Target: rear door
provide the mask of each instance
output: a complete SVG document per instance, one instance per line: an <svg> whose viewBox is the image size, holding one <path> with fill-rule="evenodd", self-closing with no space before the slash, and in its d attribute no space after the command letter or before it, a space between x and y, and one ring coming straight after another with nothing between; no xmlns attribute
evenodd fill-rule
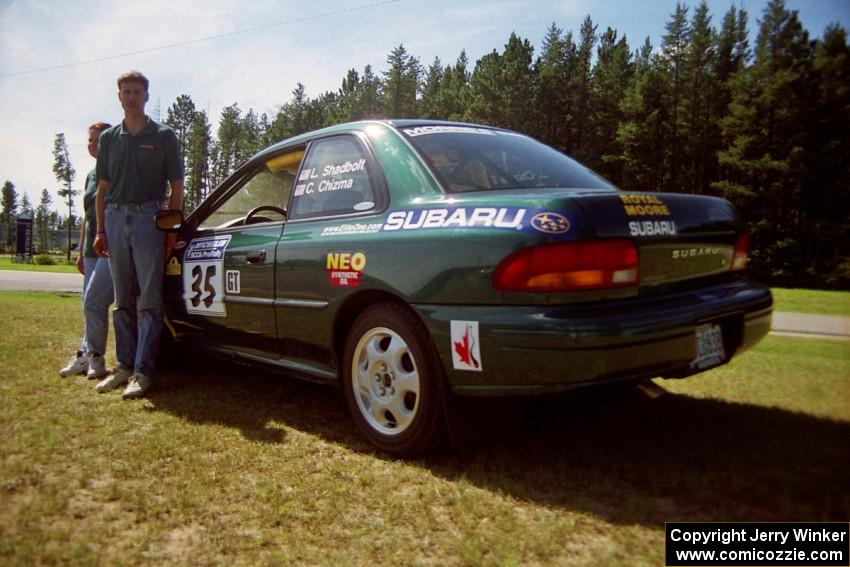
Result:
<svg viewBox="0 0 850 567"><path fill-rule="evenodd" d="M306 369L315 376L333 379L336 354L331 350L335 310L358 287L362 288L369 274L368 258L383 221L382 211L387 202L385 182L376 161L364 139L355 133L345 133L314 140L309 147L294 187L290 217L277 250L276 296L278 329L281 349L292 368Z"/></svg>

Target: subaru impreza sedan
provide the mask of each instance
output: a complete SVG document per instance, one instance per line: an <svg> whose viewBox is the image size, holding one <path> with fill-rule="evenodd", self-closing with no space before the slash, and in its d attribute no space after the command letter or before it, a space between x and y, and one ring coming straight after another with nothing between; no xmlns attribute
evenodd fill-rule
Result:
<svg viewBox="0 0 850 567"><path fill-rule="evenodd" d="M733 206L724 199L704 196L622 191L565 155L526 136L506 130L469 124L407 120L354 122L304 134L273 145L247 161L186 218L178 211L162 211L156 220L159 227L177 233L177 245L168 262L164 286L168 330L165 341L187 352L199 349L341 387L357 427L374 445L394 455L413 455L433 447L445 432L447 400L462 396L509 396L558 393L615 383L634 384L653 378L683 378L720 365L756 344L771 328L772 297L768 289L746 279L749 239Z"/></svg>

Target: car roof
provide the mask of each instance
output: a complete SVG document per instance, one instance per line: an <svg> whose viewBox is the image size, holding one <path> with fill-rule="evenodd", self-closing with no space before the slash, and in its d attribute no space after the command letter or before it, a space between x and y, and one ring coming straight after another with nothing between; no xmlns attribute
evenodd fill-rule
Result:
<svg viewBox="0 0 850 567"><path fill-rule="evenodd" d="M397 129L419 126L454 126L484 128L496 130L504 130L504 129L492 126L463 122L426 119L373 119L343 123L303 133L275 143L260 151L256 157L270 153L276 152L288 146L303 143L313 138L340 132L351 131L361 131L371 124L382 124Z"/></svg>

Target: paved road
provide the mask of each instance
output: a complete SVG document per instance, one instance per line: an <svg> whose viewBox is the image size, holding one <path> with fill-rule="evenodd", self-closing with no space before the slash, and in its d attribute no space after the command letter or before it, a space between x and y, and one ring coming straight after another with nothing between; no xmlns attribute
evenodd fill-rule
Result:
<svg viewBox="0 0 850 567"><path fill-rule="evenodd" d="M83 278L82 274L53 273L5 270L0 270L0 291L37 291L80 292L82 287Z"/></svg>
<svg viewBox="0 0 850 567"><path fill-rule="evenodd" d="M774 312L772 322L772 332L779 335L802 336L818 336L846 340L850 341L850 317L832 316L782 312Z"/></svg>
<svg viewBox="0 0 850 567"><path fill-rule="evenodd" d="M850 317L805 314L781 312L774 312L772 333L782 335L818 337L846 340L850 341ZM40 291L81 292L83 277L78 274L60 274L54 273L0 270L0 291Z"/></svg>

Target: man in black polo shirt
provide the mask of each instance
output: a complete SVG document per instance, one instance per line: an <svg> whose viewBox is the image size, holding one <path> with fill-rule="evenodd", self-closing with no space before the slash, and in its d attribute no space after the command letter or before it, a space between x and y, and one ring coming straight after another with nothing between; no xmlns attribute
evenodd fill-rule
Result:
<svg viewBox="0 0 850 567"><path fill-rule="evenodd" d="M170 128L153 122L144 112L149 96L147 78L137 71L128 71L118 78L118 94L125 116L123 123L106 130L101 136L96 169L98 181L96 204L97 232L94 243L95 251L102 256L108 255L114 283L116 306L113 314L118 365L113 374L97 384L97 391L102 392L127 384L123 394L124 399L140 397L150 388L163 320L162 291L166 236L154 226L154 215L166 202L168 184L171 188L168 208L181 209L183 199L183 162L176 136Z"/></svg>

